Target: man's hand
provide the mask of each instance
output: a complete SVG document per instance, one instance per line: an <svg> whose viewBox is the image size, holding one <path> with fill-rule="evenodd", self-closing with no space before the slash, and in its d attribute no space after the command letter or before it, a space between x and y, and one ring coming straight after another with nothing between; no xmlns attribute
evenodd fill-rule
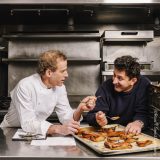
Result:
<svg viewBox="0 0 160 160"><path fill-rule="evenodd" d="M78 132L79 126L80 128L80 123L76 121L72 120L67 123L62 125L54 125L50 126L50 128L48 130L47 134L51 135L55 134L68 135L72 135Z"/></svg>
<svg viewBox="0 0 160 160"><path fill-rule="evenodd" d="M142 129L143 125L139 120L137 120L133 122L128 124L125 129L125 132L127 133L131 132L129 133L133 133L137 135L140 134Z"/></svg>
<svg viewBox="0 0 160 160"><path fill-rule="evenodd" d="M102 127L106 125L108 123L107 119L105 115L106 114L101 111L100 111L96 113L96 120L98 124Z"/></svg>
<svg viewBox="0 0 160 160"><path fill-rule="evenodd" d="M82 100L78 107L81 108L82 113L84 111L89 111L94 109L97 98L94 96L88 96Z"/></svg>
<svg viewBox="0 0 160 160"><path fill-rule="evenodd" d="M84 98L79 105L75 111L73 115L73 119L76 121L79 121L81 116L84 111L88 111L93 110L94 106L95 108L95 103L97 98L94 96L89 96L85 98Z"/></svg>

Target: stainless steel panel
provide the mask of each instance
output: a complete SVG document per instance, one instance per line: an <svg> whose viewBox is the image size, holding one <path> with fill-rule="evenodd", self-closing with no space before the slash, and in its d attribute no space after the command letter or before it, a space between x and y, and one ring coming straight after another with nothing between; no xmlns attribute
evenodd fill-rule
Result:
<svg viewBox="0 0 160 160"><path fill-rule="evenodd" d="M155 39L154 37L154 41L147 43L137 42L131 43L125 42L117 43L113 42L109 43L105 43L103 47L103 61L109 62L113 62L116 58L121 56L124 55L130 55L139 59L139 62L148 62L148 64L151 64L151 71L155 72L159 72L160 70L160 62L159 64L160 56L159 52L160 48L159 46L160 42L160 38L156 37Z"/></svg>
<svg viewBox="0 0 160 160"><path fill-rule="evenodd" d="M27 59L34 60L44 51L52 49L57 49L62 51L69 57L68 66L69 77L66 81L66 87L69 95L94 95L96 90L100 83L100 65L99 61L100 59L100 55L99 42L92 40L80 39L73 40L69 39L49 40L23 40L17 40L9 42L9 50L8 59ZM8 94L15 86L19 80L36 72L36 61L26 61L25 63L20 61L13 61L8 63Z"/></svg>
<svg viewBox="0 0 160 160"><path fill-rule="evenodd" d="M67 56L68 57L88 58L100 58L99 49L99 42L94 40L87 40L81 39L77 40L73 39L74 40L69 39L49 40L42 40L36 39L34 40L26 39L24 40L20 40L10 41L9 44L9 49L8 58L36 58L40 55L39 54L47 50L56 49L63 51Z"/></svg>
<svg viewBox="0 0 160 160"><path fill-rule="evenodd" d="M75 33L77 34L73 33L61 34L52 33L48 34L47 33L43 34L45 33L41 34L43 33L36 34L32 33L33 34L15 34L3 35L3 38L10 39L38 39L36 38L41 39L53 39L57 38L55 39L64 38L62 39L68 38L72 39L77 38L84 38L88 39L95 38L100 38L100 34L98 33Z"/></svg>
<svg viewBox="0 0 160 160"><path fill-rule="evenodd" d="M104 32L104 40L107 41L152 41L154 37L153 32L154 31L147 31L131 30L115 31L108 31L108 30Z"/></svg>
<svg viewBox="0 0 160 160"><path fill-rule="evenodd" d="M125 42L115 43L109 42L111 43L105 43L103 47L103 60L109 62L114 62L114 60L118 57L125 55L131 55L131 56L139 58L139 61L147 62L151 61L151 58L149 57L145 54L145 44L143 43L138 42L134 43Z"/></svg>
<svg viewBox="0 0 160 160"><path fill-rule="evenodd" d="M137 153L130 154L126 154L119 156L114 157L112 156L103 156L103 157L97 154L81 143L77 140L76 141L76 146L32 146L31 147L30 142L18 141L12 141L12 137L16 131L16 129L14 128L4 128L2 129L4 130L0 129L0 141L1 139L0 148L0 159L3 160L10 159L15 160L19 159L26 160L28 159L33 160L38 160L36 159L43 160L51 160L49 159L58 160L56 159L63 160L70 159L74 160L77 159L90 160L94 159L99 160L105 159L114 160L133 160L136 156L136 160L147 160L145 159L152 160L158 160L160 156L160 151L155 150L150 152L145 152L137 154Z"/></svg>
<svg viewBox="0 0 160 160"><path fill-rule="evenodd" d="M66 84L69 96L70 95L95 95L95 93L100 83L100 64L88 64L90 65L82 64L78 65L78 64L76 65L70 65L68 70L69 74L69 78L67 79Z"/></svg>

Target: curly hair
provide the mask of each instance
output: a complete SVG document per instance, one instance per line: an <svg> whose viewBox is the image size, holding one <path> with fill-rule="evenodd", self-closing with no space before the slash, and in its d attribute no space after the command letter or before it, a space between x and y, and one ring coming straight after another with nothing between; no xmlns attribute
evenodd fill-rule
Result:
<svg viewBox="0 0 160 160"><path fill-rule="evenodd" d="M121 71L125 71L127 76L131 79L133 78L137 78L138 79L140 75L140 64L136 61L139 59L135 58L131 57L133 56L121 56L123 57L118 57L114 62L114 66L117 70Z"/></svg>
<svg viewBox="0 0 160 160"><path fill-rule="evenodd" d="M49 69L53 71L53 72L56 71L57 67L57 59L60 59L65 61L66 59L67 61L67 58L61 51L57 50L50 50L48 51L47 51L41 54L39 58L37 71L41 76L45 74L46 70Z"/></svg>

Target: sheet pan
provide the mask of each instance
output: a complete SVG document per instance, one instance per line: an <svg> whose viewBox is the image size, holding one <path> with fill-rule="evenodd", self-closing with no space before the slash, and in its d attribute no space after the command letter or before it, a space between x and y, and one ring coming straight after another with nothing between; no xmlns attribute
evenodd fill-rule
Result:
<svg viewBox="0 0 160 160"><path fill-rule="evenodd" d="M132 148L130 149L117 150L113 150L109 149L104 146L104 141L98 142L94 142L82 137L81 135L74 135L74 137L83 143L87 146L92 149L98 153L102 155L110 155L121 154L125 154L139 152L149 151L153 150L155 151L159 149L160 149L160 139L155 138L151 136L147 135L143 133L141 133L141 134L136 137L138 137L140 141L147 140L151 140L153 143L145 147L138 147L136 144L136 142L132 143ZM120 131L124 129L124 126L123 126L116 124L114 125L106 125L105 128L108 128L116 126L116 131L120 130ZM86 128L90 130L95 130L96 133L96 131L97 130L92 127L88 126L83 126L80 128Z"/></svg>

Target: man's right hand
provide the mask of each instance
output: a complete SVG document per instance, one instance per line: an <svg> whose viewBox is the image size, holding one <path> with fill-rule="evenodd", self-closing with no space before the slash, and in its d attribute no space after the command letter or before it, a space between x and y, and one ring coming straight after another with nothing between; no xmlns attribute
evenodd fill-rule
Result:
<svg viewBox="0 0 160 160"><path fill-rule="evenodd" d="M100 111L96 113L96 120L98 124L102 127L106 125L108 122L107 117L106 119L105 113L104 113L101 111Z"/></svg>
<svg viewBox="0 0 160 160"><path fill-rule="evenodd" d="M51 125L48 130L47 133L47 134L51 135L55 134L68 135L72 135L78 132L79 126L80 128L80 123L76 121L72 120L67 123L62 125Z"/></svg>

